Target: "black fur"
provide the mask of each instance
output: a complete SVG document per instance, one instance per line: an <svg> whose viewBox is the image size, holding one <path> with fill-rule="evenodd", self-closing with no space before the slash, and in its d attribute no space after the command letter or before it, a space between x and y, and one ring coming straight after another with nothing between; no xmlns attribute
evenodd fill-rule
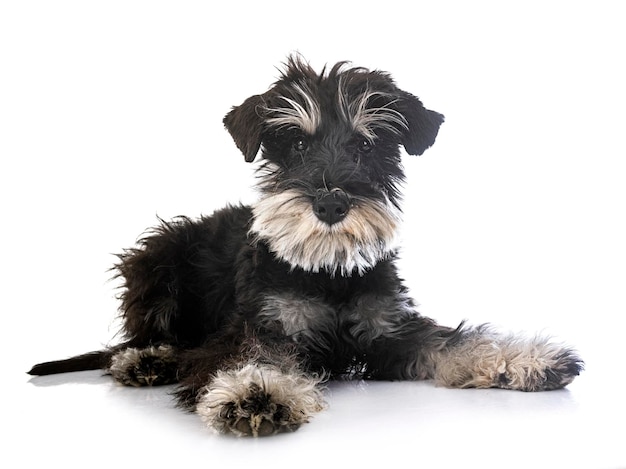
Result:
<svg viewBox="0 0 626 469"><path fill-rule="evenodd" d="M183 217L162 223L120 256L116 269L123 281L120 310L124 326L124 344L71 359L37 365L29 373L37 375L98 368L108 369L120 383L139 385L179 380L178 401L182 406L199 412L216 429L243 435L261 435L296 429L316 409L315 392L307 388L307 378L315 385L321 377L354 376L377 379L428 379L452 373L452 377L439 379L442 384L461 386L498 386L532 390L563 387L582 369L582 361L568 348L558 353L553 367L539 370L535 382L518 384L510 373L499 368L492 381L476 372L456 373L455 351L459 349L459 357L472 356L475 339L487 340L483 331L444 327L417 313L394 264L395 256L390 240L400 207L400 186L404 179L399 147L411 154L421 154L433 144L444 116L424 108L418 98L398 88L388 74L339 64L320 74L299 58L291 58L282 77L267 92L249 98L228 113L223 122L248 163L255 159L260 149L264 160L260 170L261 203L251 206L231 206L196 220ZM270 391L274 373L303 391L301 406ZM146 383L136 378L142 366L167 373ZM228 382L226 372L236 377L246 372L249 380L257 371L265 377L260 382ZM219 396L231 393L237 397L220 404L212 393L215 386L221 386ZM143 358L127 365L143 349ZM158 355L167 349L167 360Z"/></svg>

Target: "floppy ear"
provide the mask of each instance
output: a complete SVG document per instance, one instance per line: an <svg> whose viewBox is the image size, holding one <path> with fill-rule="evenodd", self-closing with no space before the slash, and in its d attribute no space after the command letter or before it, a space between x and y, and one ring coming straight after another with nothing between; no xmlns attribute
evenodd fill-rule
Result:
<svg viewBox="0 0 626 469"><path fill-rule="evenodd" d="M254 95L244 101L241 105L233 107L231 111L224 117L223 122L237 146L245 157L246 162L253 162L260 148L263 128L263 119L259 112L260 106L264 104L264 99L262 95Z"/></svg>
<svg viewBox="0 0 626 469"><path fill-rule="evenodd" d="M408 125L408 129L404 131L402 142L407 152L412 155L421 155L434 143L439 130L440 125L444 122L444 116L434 111L426 109L418 98L407 92L399 90L398 111L403 115L406 120Z"/></svg>

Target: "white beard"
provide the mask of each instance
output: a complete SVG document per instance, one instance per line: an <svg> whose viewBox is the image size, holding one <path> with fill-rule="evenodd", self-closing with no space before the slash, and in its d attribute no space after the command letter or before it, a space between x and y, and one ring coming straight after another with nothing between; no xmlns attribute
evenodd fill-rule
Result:
<svg viewBox="0 0 626 469"><path fill-rule="evenodd" d="M294 268L298 267L308 272L326 271L333 276L338 273L343 276L350 276L355 272L360 276L381 261L389 257L395 250L396 235L400 222L400 212L386 197L384 201L379 201L356 199L346 217L340 222L330 225L319 220L314 213L309 199L295 189L273 194L265 194L253 207L253 220L251 232L259 240L266 242L277 258L289 264Z"/></svg>

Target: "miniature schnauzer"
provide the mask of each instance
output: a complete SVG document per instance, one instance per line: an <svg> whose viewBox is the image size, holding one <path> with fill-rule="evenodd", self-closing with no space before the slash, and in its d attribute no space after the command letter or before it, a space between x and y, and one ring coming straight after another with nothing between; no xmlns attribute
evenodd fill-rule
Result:
<svg viewBox="0 0 626 469"><path fill-rule="evenodd" d="M198 220L181 217L152 229L137 245L121 254L116 269L123 281L120 310L125 343L69 359L35 365L29 374L38 375L102 368L121 384L139 386L179 383L175 393L178 405L197 413L212 429L241 436L263 436L297 429L325 406L323 387L328 379L340 377L386 380L432 380L439 385L458 388L505 388L532 392L566 387L582 369L583 363L575 351L546 339L502 335L487 326L449 328L419 314L396 268L396 236L401 220L400 187L404 180L400 148L419 156L433 144L444 116L425 108L417 97L398 88L388 73L358 68L342 62L318 74L301 57L290 57L279 80L265 93L248 98L224 117L224 125L249 163L260 153L263 161L259 168L259 200L250 206L230 206Z"/></svg>

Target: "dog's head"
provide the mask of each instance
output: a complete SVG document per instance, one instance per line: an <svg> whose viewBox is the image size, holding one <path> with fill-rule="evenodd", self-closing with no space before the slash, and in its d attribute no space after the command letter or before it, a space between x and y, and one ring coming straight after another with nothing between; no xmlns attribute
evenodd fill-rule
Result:
<svg viewBox="0 0 626 469"><path fill-rule="evenodd" d="M346 275L363 273L391 253L399 220L399 185L404 178L399 149L402 145L409 154L420 155L433 144L443 119L441 114L425 109L418 98L398 88L387 73L359 68L350 68L345 61L319 74L299 58L291 57L281 78L266 92L249 98L229 112L224 119L225 125L248 162L254 161L260 149L263 159L260 200L253 208L252 232L271 249L279 259L307 271Z"/></svg>

